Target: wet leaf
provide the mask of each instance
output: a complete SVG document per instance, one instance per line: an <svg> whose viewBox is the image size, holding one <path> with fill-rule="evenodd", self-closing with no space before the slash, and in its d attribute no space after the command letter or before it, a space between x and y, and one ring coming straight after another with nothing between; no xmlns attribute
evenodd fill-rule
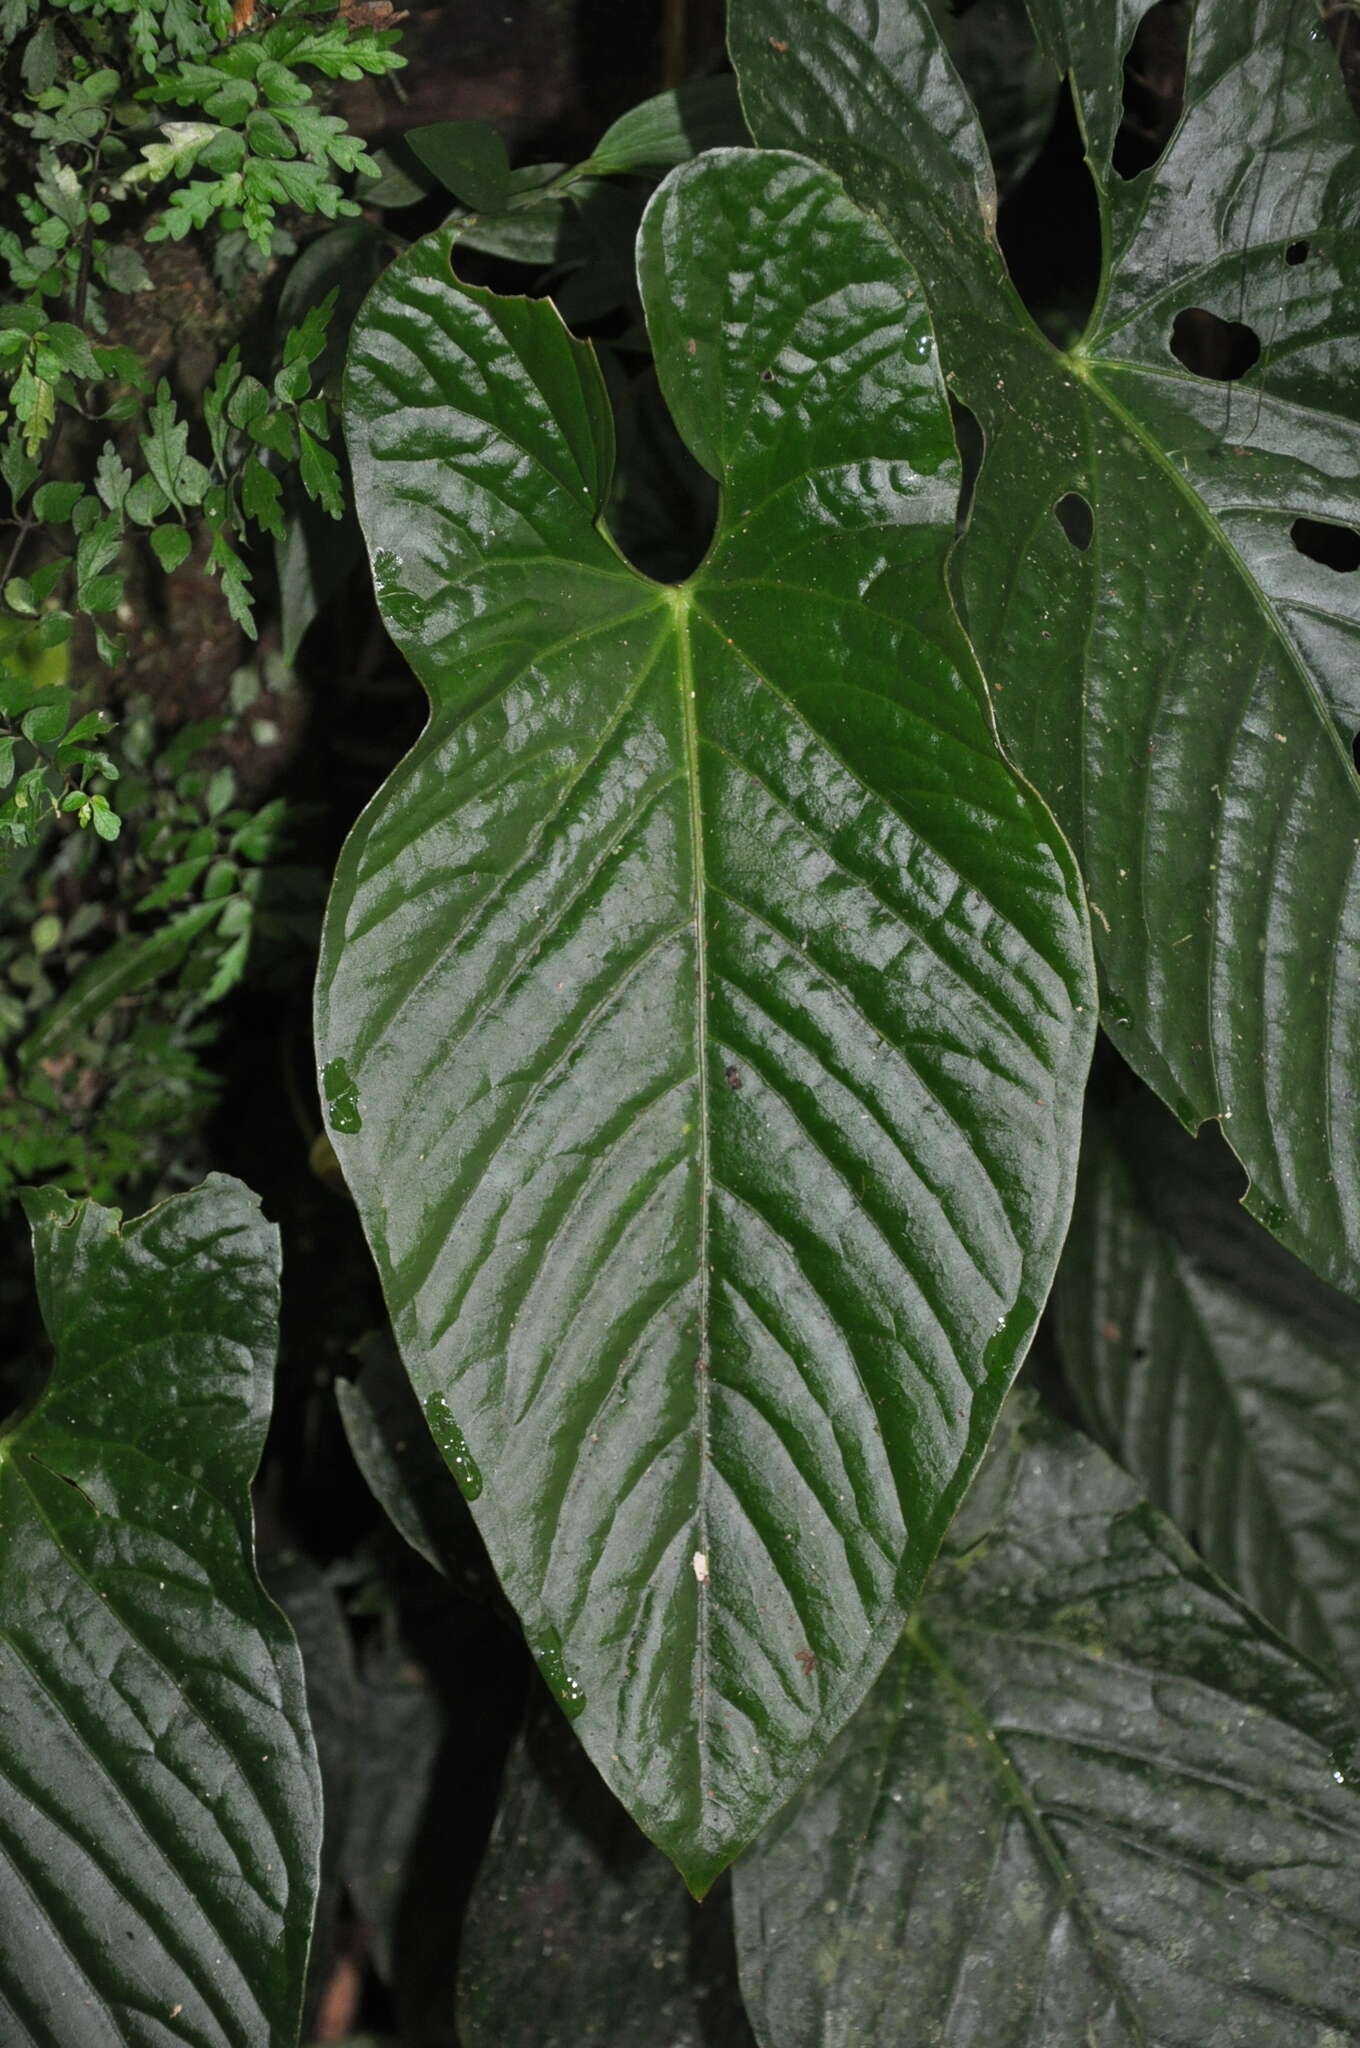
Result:
<svg viewBox="0 0 1360 2048"><path fill-rule="evenodd" d="M1046 49L1070 69L1100 208L1104 252L1097 298L1082 339L1063 353L1034 326L1011 285L995 236L996 200L981 131L922 0L732 0L731 37L748 117L759 142L796 146L830 164L892 230L926 286L949 386L980 421L987 448L959 566L967 614L1007 747L1052 803L1080 861L1092 905L1106 1026L1122 1052L1189 1127L1215 1116L1250 1175L1252 1212L1335 1286L1360 1291L1360 1152L1354 1106L1360 1087L1360 799L1350 753L1359 713L1360 573L1345 567L1360 517L1360 388L1346 372L1360 325L1360 137L1315 10L1291 0L1200 0L1194 12L1184 113L1158 164L1129 181L1111 170L1126 52L1144 0L1034 0L1030 10ZM1314 528L1329 536L1334 558L1320 560Z"/></svg>
<svg viewBox="0 0 1360 2048"><path fill-rule="evenodd" d="M1171 1526L1097 1447L1020 1403L1009 1411L900 1649L831 1756L736 1869L735 1892L743 1990L763 2048L900 2048L904 2040L1003 2044L1008 2048L1310 2048L1353 2041L1360 2026L1360 1811L1354 1709L1208 1573Z"/></svg>
<svg viewBox="0 0 1360 2048"><path fill-rule="evenodd" d="M355 1346L362 1363L355 1379L335 1381L336 1398L349 1447L370 1490L402 1538L460 1592L474 1598L496 1597L497 1588L468 1506L432 1438L415 1395L386 1332L374 1332Z"/></svg>
<svg viewBox="0 0 1360 2048"><path fill-rule="evenodd" d="M124 1225L116 1213L48 1190L30 1195L39 1295L56 1362L42 1397L0 1434L0 2035L12 2048L148 2048L171 2039L219 2048L287 2048L297 2037L320 1842L320 1796L300 1660L290 1629L255 1577L249 1492L269 1412L277 1326L278 1236L240 1184L217 1177Z"/></svg>
<svg viewBox="0 0 1360 2048"><path fill-rule="evenodd" d="M701 1891L787 1795L865 1691L898 1631L1031 1335L1065 1225L1075 1123L1091 1028L1086 940L1068 854L1042 807L1000 762L945 583L959 472L922 301L898 253L821 172L785 157L730 151L673 174L644 221L640 274L664 391L685 441L723 488L723 516L709 557L688 584L660 586L626 565L597 524L610 487L612 428L597 365L546 304L496 298L454 280L447 232L416 245L375 289L352 342L346 412L358 501L387 623L431 694L431 724L350 837L333 884L318 987L317 1038L334 1142L376 1254L400 1346L434 1436L466 1494L543 1671L613 1790Z"/></svg>

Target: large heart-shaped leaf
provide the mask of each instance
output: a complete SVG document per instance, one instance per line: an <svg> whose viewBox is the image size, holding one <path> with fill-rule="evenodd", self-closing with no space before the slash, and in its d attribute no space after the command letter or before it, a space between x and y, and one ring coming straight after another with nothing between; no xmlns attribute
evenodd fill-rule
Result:
<svg viewBox="0 0 1360 2048"><path fill-rule="evenodd" d="M898 1653L820 1771L736 1869L735 1890L743 1988L762 2048L902 2048L905 2043L1011 2048L1339 2048L1360 2038L1360 1795L1351 1779L1357 1729L1352 1707L1225 1590L1105 1454L1072 1432L1020 1406L1007 1417Z"/></svg>
<svg viewBox="0 0 1360 2048"><path fill-rule="evenodd" d="M1143 1096L1108 1114L1088 1115L1075 1216L1055 1289L1062 1356L1088 1424L1238 1591L1306 1652L1360 1686L1360 1311L1316 1279L1245 1215L1238 1199L1240 1176L1224 1148L1190 1140Z"/></svg>
<svg viewBox="0 0 1360 2048"><path fill-rule="evenodd" d="M959 475L923 301L898 251L825 173L786 157L723 151L673 175L647 213L640 274L665 394L688 444L723 486L721 527L705 564L684 586L655 584L623 562L597 524L610 483L610 417L595 362L545 304L495 298L454 280L447 235L417 244L375 289L352 342L346 411L357 493L387 621L431 693L430 727L356 827L339 864L323 942L316 1030L335 1143L375 1251L406 1364L545 1672L617 1794L700 1890L780 1803L861 1696L897 1634L1030 1336L1066 1222L1074 1119L1091 1036L1088 953L1069 854L1041 805L999 759L944 579Z"/></svg>
<svg viewBox="0 0 1360 2048"><path fill-rule="evenodd" d="M918 269L931 302L949 382L982 423L987 450L960 564L969 625L993 689L1002 737L1057 810L1090 889L1108 1029L1130 1061L1189 1125L1216 1116L1250 1176L1252 1211L1336 1285L1360 1290L1360 889L1360 801L1349 751L1359 708L1360 574L1344 572L1360 515L1360 381L1352 374L1360 316L1360 139L1312 5L1290 0L1198 0L1182 119L1157 166L1126 182L1110 170L1124 58L1143 0L1030 0L1048 49L1070 67L1100 202L1105 259L1086 336L1066 354L1049 345L1019 305L995 239L995 194L981 132L922 0L732 0L732 45L754 134L816 154L885 219Z"/></svg>
<svg viewBox="0 0 1360 2048"><path fill-rule="evenodd" d="M217 1177L124 1226L115 1212L47 1191L30 1197L39 1295L56 1362L41 1398L0 1434L0 2036L9 2048L291 2047L297 2038L320 1843L320 1795L298 1651L287 1625L254 1576L249 1491L268 1421L277 1333L278 1235L240 1184Z"/></svg>

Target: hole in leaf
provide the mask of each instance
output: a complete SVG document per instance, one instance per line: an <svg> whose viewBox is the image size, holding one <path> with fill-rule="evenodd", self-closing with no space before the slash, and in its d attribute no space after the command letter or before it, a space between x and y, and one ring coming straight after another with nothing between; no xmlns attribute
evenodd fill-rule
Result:
<svg viewBox="0 0 1360 2048"><path fill-rule="evenodd" d="M606 511L606 522L623 555L644 574L663 583L680 582L695 570L712 540L717 514L716 486L681 441L652 370L637 373L621 363L613 351L601 348L601 356L611 362L609 377L615 412L617 459L613 489Z"/></svg>
<svg viewBox="0 0 1360 2048"><path fill-rule="evenodd" d="M976 484L985 453L985 438L976 415L951 392L949 396L956 441L959 451L962 471L960 495L956 517L956 532L961 536L968 527Z"/></svg>
<svg viewBox="0 0 1360 2048"><path fill-rule="evenodd" d="M1123 84L1123 119L1114 144L1111 163L1117 175L1127 180L1136 176L1158 162L1179 119L1183 103L1189 30L1189 10L1184 0L1158 0L1141 19L1125 62Z"/></svg>
<svg viewBox="0 0 1360 2048"><path fill-rule="evenodd" d="M1360 531L1349 525L1321 521L1301 516L1294 521L1290 529L1290 538L1298 552L1338 573L1349 574L1360 568Z"/></svg>
<svg viewBox="0 0 1360 2048"><path fill-rule="evenodd" d="M1004 200L998 215L997 236L1015 287L1041 331L1060 349L1071 345L1085 329L1097 294L1102 260L1099 206L1070 89L1066 84L1059 93L1048 137L1030 169Z"/></svg>
<svg viewBox="0 0 1360 2048"><path fill-rule="evenodd" d="M1069 542L1083 552L1089 548L1093 534L1093 511L1087 499L1078 492L1069 492L1059 499L1054 506L1055 516Z"/></svg>
<svg viewBox="0 0 1360 2048"><path fill-rule="evenodd" d="M1297 266L1305 262L1310 253L1310 245L1307 240L1296 240L1288 245L1285 251L1285 263L1291 266Z"/></svg>
<svg viewBox="0 0 1360 2048"><path fill-rule="evenodd" d="M1234 381L1245 375L1258 360L1261 352L1260 339L1255 330L1241 322L1228 321L1201 307L1182 309L1175 317L1170 338L1171 353L1194 374L1220 381Z"/></svg>

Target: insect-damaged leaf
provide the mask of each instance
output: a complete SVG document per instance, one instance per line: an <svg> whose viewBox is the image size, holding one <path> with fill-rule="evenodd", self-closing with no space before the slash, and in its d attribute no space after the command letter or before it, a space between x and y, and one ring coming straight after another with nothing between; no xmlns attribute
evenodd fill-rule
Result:
<svg viewBox="0 0 1360 2048"><path fill-rule="evenodd" d="M0 1434L0 2036L9 2048L154 2048L173 2040L207 2048L291 2048L297 2037L320 1842L320 1795L299 1657L290 1629L254 1576L249 1492L268 1418L277 1333L278 1237L240 1183L216 1177L133 1221L50 1190L30 1196L39 1296L56 1363L40 1399Z"/></svg>
<svg viewBox="0 0 1360 2048"><path fill-rule="evenodd" d="M1188 1125L1215 1115L1251 1177L1251 1211L1337 1287L1360 1290L1360 889L1360 798L1349 752L1360 712L1360 384L1351 372L1360 320L1360 138L1314 6L1290 0L1201 0L1193 10L1183 116L1155 168L1127 181L1111 170L1125 52L1144 7L1131 0L1030 0L1044 45L1070 69L1100 207L1104 262L1085 336L1065 354L1049 344L1019 304L995 238L995 193L980 129L922 0L733 0L730 31L747 113L758 141L796 144L832 166L898 237L929 295L949 384L980 420L987 448L959 567L970 629L991 685L1003 740L1052 803L1077 853L1091 898L1106 1025L1123 1053Z"/></svg>
<svg viewBox="0 0 1360 2048"><path fill-rule="evenodd" d="M1032 2048L1343 2048L1360 2025L1360 1797L1352 1781L1357 1729L1353 1707L1218 1583L1127 1476L1086 1440L1019 1403L1005 1417L906 1636L865 1705L819 1771L737 1868L734 1883L743 1990L762 2048L901 2048L906 2041Z"/></svg>
<svg viewBox="0 0 1360 2048"><path fill-rule="evenodd" d="M616 1794L701 1890L778 1806L862 1695L900 1627L1030 1336L1066 1223L1077 1104L1091 1039L1089 964L1069 856L1043 808L998 758L944 580L959 474L922 299L898 252L823 173L788 157L724 151L673 174L644 222L639 270L663 386L684 438L723 488L720 530L694 579L663 587L629 568L598 528L612 466L610 416L595 362L545 304L493 297L454 280L447 234L417 244L376 287L352 341L346 413L358 500L388 624L430 692L431 723L355 829L339 864L323 942L316 1028L335 1144L377 1255L404 1360L544 1670Z"/></svg>

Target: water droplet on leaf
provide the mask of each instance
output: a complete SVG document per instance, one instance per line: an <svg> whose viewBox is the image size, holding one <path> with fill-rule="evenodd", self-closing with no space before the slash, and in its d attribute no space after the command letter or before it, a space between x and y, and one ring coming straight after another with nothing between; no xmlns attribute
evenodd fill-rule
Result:
<svg viewBox="0 0 1360 2048"><path fill-rule="evenodd" d="M326 1099L328 1120L332 1129L345 1134L356 1134L362 1127L357 1088L343 1059L337 1058L326 1064L322 1076L322 1087Z"/></svg>
<svg viewBox="0 0 1360 2048"><path fill-rule="evenodd" d="M482 1474L468 1447L466 1440L454 1419L443 1395L435 1393L424 1402L424 1410L429 1428L441 1453L455 1476L466 1499L475 1501L483 1490Z"/></svg>
<svg viewBox="0 0 1360 2048"><path fill-rule="evenodd" d="M546 1684L570 1720L576 1720L587 1705L586 1695L575 1679L566 1670L560 1635L552 1626L541 1629L529 1645Z"/></svg>

